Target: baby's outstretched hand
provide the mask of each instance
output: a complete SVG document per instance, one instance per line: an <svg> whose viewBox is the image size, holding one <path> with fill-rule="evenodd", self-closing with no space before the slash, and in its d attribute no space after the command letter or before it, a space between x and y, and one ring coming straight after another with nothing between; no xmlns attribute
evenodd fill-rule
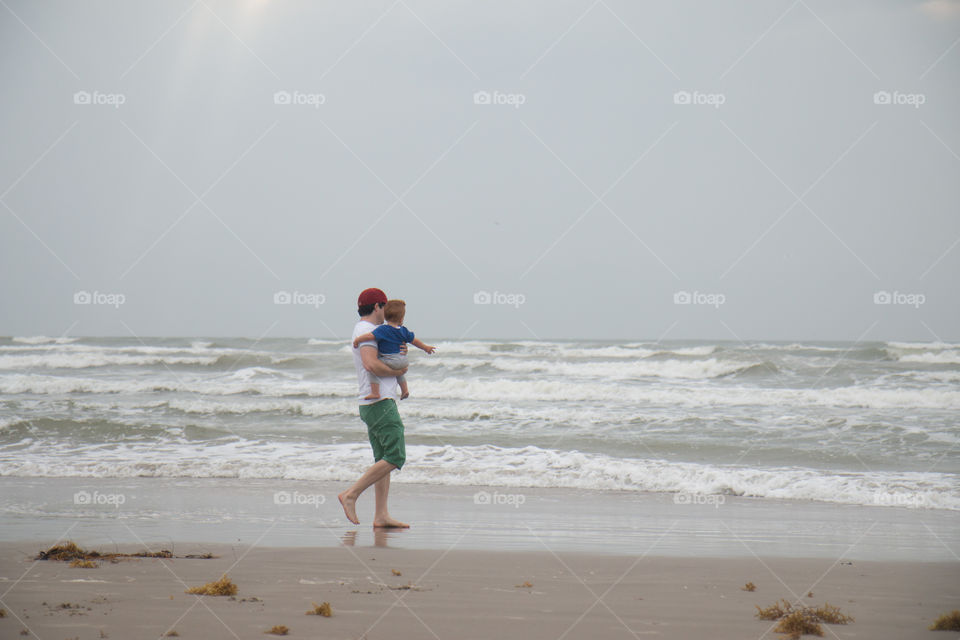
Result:
<svg viewBox="0 0 960 640"><path fill-rule="evenodd" d="M429 354L433 354L436 350L435 346L425 345L424 346L423 350L427 353Z"/></svg>

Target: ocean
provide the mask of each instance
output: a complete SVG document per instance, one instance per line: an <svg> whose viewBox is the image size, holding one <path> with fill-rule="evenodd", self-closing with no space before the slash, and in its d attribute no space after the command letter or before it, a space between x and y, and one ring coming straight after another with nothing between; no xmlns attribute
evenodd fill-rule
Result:
<svg viewBox="0 0 960 640"><path fill-rule="evenodd" d="M792 343L455 340L435 342L435 356L411 349L410 398L399 403L407 434L407 465L393 477L395 483L667 493L692 502L716 495L960 511L960 344L882 342L856 343ZM232 478L351 482L372 462L364 426L358 417L356 377L347 340L299 339L69 338L19 337L0 339L0 476L27 478Z"/></svg>

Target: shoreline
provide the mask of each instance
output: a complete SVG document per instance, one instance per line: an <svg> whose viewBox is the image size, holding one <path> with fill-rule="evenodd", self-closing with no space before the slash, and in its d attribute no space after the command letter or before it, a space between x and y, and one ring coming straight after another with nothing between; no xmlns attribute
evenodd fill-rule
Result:
<svg viewBox="0 0 960 640"><path fill-rule="evenodd" d="M394 483L391 489L391 513L413 525L410 530L384 533L379 537L390 546L408 550L465 549L477 550L582 552L626 556L836 558L883 561L953 562L960 547L960 512L896 507L873 507L728 496L699 496L682 503L672 494L496 487L450 487ZM277 480L130 478L4 478L0 478L0 542L39 540L53 542L64 536L84 545L105 543L161 545L176 541L216 544L229 541L273 547L338 547L349 534L360 547L377 543L370 525L374 495L363 494L358 504L359 526L348 524L335 497L343 484Z"/></svg>

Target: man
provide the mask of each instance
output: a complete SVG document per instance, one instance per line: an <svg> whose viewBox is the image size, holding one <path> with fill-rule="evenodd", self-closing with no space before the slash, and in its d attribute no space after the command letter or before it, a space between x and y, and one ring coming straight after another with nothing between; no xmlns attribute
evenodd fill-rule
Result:
<svg viewBox="0 0 960 640"><path fill-rule="evenodd" d="M394 370L379 360L376 340L362 343L352 350L359 386L360 417L367 426L369 440L372 447L375 461L351 487L337 495L349 522L360 524L356 514L356 500L371 485L375 486L375 507L373 527L408 528L408 524L393 519L389 514L387 506L391 472L402 467L405 461L404 427L397 408L396 398L398 394L397 376L405 373L407 369ZM357 337L370 332L384 322L384 308L388 299L382 290L375 288L364 289L358 297L358 312L360 319L355 326L351 342ZM376 399L365 399L371 393L370 378L371 373L381 378L380 397Z"/></svg>

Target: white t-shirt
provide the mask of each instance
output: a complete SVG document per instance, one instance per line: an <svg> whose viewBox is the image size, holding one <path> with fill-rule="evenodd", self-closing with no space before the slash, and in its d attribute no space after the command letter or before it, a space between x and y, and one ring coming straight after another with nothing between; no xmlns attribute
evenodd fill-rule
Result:
<svg viewBox="0 0 960 640"><path fill-rule="evenodd" d="M399 399L399 387L396 376L381 377L380 390L380 400L366 400L365 396L370 395L370 375L363 365L360 350L371 348L376 352L377 346L376 340L375 341L361 342L359 346L353 350L353 358L357 372L359 388L359 405L369 405L386 398ZM372 331L378 326L365 320L361 320L356 323L350 343L359 336Z"/></svg>

